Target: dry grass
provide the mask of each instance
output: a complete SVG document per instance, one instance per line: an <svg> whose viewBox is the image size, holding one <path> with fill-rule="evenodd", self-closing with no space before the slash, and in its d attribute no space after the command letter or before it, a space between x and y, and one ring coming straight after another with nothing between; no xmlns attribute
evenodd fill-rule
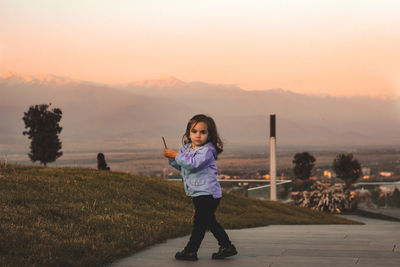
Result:
<svg viewBox="0 0 400 267"><path fill-rule="evenodd" d="M116 172L108 172L79 168L51 168L9 165L0 169L0 263L9 266L82 266L105 265L153 244L190 233L193 210L191 200L185 196L181 183ZM255 200L225 193L216 216L225 228L241 228L261 226L272 224L344 224L353 222L330 215L279 203Z"/></svg>

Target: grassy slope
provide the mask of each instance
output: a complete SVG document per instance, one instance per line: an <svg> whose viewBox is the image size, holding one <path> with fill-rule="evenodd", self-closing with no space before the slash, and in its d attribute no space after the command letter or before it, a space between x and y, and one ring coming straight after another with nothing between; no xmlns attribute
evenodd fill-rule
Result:
<svg viewBox="0 0 400 267"><path fill-rule="evenodd" d="M191 219L193 212L191 200L185 196L180 183L116 172L108 172L78 168L49 168L25 166L9 166L0 170L0 262L10 265L35 265L39 266L50 265L104 265L124 256L131 254L143 248L170 238L189 234L191 230ZM280 203L250 199L225 193L217 214L217 218L225 228L233 229L278 224L324 224L355 223L334 216Z"/></svg>

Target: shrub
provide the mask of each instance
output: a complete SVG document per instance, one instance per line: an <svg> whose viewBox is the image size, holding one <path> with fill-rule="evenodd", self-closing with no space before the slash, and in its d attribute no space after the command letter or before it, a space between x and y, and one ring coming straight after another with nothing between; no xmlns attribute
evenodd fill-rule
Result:
<svg viewBox="0 0 400 267"><path fill-rule="evenodd" d="M311 186L310 191L296 192L292 193L292 198L294 199L295 203L301 207L306 207L310 208L314 210L323 211L333 213L341 213L346 210L352 210L356 208L356 194L348 190L344 190L344 184L336 184L332 186L325 185L318 181L316 181L313 186Z"/></svg>
<svg viewBox="0 0 400 267"><path fill-rule="evenodd" d="M396 188L392 194L391 193L389 204L392 207L400 207L400 193L399 189Z"/></svg>
<svg viewBox="0 0 400 267"><path fill-rule="evenodd" d="M400 207L400 193L399 189L396 188L393 192L382 192L382 190L378 187L363 195L361 199L360 200L367 203L367 207L373 208L382 207L392 207L396 208Z"/></svg>

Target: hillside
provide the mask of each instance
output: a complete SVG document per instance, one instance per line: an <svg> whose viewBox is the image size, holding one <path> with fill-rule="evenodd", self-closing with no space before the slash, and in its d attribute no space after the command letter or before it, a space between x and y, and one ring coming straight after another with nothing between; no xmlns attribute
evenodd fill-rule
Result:
<svg viewBox="0 0 400 267"><path fill-rule="evenodd" d="M20 266L29 265L95 266L107 264L119 258L126 256L146 247L172 238L189 234L191 229L191 219L193 212L191 201L184 193L180 183L123 173L98 171L92 169L70 168L53 168L18 166L0 167L0 262L6 265ZM353 224L353 222L334 216L280 203L250 199L225 193L217 214L218 219L225 228L234 229L279 224Z"/></svg>
<svg viewBox="0 0 400 267"><path fill-rule="evenodd" d="M126 85L107 85L78 81L72 81L67 78L50 76L40 77L26 77L11 74L0 79L0 151L4 154L24 152L29 145L26 136L21 135L24 128L22 117L31 105L46 103L51 103L63 111L61 139L65 150L74 151L160 149L160 136L166 137L171 147L178 147L188 119L196 113L205 113L211 115L216 121L220 134L230 149L258 149L265 144L268 136L268 116L273 113L277 115L277 135L279 146L304 146L344 147L365 146L391 146L399 144L400 128L398 117L400 106L399 99L380 99L361 97L334 97L297 94L286 90L274 89L259 91L246 91L234 86L209 84L198 82L185 82L172 78L139 82Z"/></svg>

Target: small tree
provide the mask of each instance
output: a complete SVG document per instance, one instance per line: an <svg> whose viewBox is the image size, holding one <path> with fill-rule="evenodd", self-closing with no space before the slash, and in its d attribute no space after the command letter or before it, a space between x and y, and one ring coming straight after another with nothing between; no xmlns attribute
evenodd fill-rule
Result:
<svg viewBox="0 0 400 267"><path fill-rule="evenodd" d="M294 174L298 182L296 182L301 184L299 187L304 190L304 189L309 187L310 185L311 184L307 184L307 182L311 175L313 167L314 169L316 158L308 152L305 152L301 153L296 153L292 162L295 164L294 169Z"/></svg>
<svg viewBox="0 0 400 267"><path fill-rule="evenodd" d="M351 154L338 154L334 160L332 166L333 171L336 173L336 176L344 181L346 185L346 189L350 188L351 185L362 175L360 163L355 159L353 159L353 154L349 153Z"/></svg>
<svg viewBox="0 0 400 267"><path fill-rule="evenodd" d="M31 151L28 155L32 162L38 161L46 167L48 162L52 162L64 154L61 152L62 144L59 139L58 135L62 129L59 125L62 116L62 112L60 109L56 108L52 110L48 110L51 104L44 104L31 106L27 112L24 112L23 120L25 124L25 128L30 130L23 132L23 135L28 135L29 139L31 139L31 143L30 147Z"/></svg>

